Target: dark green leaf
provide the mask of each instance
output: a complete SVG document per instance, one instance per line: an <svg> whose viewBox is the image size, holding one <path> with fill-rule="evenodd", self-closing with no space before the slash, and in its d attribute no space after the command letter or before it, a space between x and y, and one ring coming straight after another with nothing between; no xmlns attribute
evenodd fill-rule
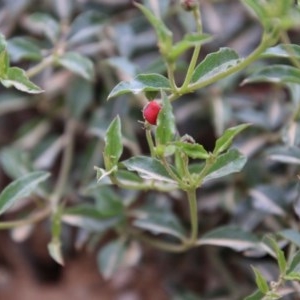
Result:
<svg viewBox="0 0 300 300"><path fill-rule="evenodd" d="M143 13L154 28L158 37L160 50L163 54L167 54L171 47L172 43L172 33L165 25L162 20L156 17L149 9L142 5L137 3L134 4L143 12Z"/></svg>
<svg viewBox="0 0 300 300"><path fill-rule="evenodd" d="M94 35L98 34L102 24L105 19L105 15L104 15L100 12L97 10L90 10L82 13L78 16L76 18L71 25L71 27L68 36L68 43L72 43L73 44L79 42L83 43L85 39Z"/></svg>
<svg viewBox="0 0 300 300"><path fill-rule="evenodd" d="M289 264L288 267L287 273L290 273L296 270L296 269L298 270L300 266L300 251L297 251L292 258L292 259Z"/></svg>
<svg viewBox="0 0 300 300"><path fill-rule="evenodd" d="M40 88L29 80L26 74L22 69L15 67L11 67L10 69L9 67L7 74L5 75L7 76L2 79L0 79L3 85L6 87L14 86L17 89L21 91L33 94L35 94L43 92Z"/></svg>
<svg viewBox="0 0 300 300"><path fill-rule="evenodd" d="M263 24L268 18L268 16L264 7L261 2L260 2L256 0L243 0L243 3L247 6L253 10L258 17L258 18Z"/></svg>
<svg viewBox="0 0 300 300"><path fill-rule="evenodd" d="M5 51L7 45L6 40L4 35L0 33L0 53L4 51Z"/></svg>
<svg viewBox="0 0 300 300"><path fill-rule="evenodd" d="M121 125L120 117L118 115L112 122L107 130L105 138L105 146L104 151L105 165L107 170L111 170L114 166L116 166L122 154L123 150L122 138Z"/></svg>
<svg viewBox="0 0 300 300"><path fill-rule="evenodd" d="M81 78L76 78L71 84L67 94L67 104L69 111L74 118L79 119L80 119L82 115L91 103L93 99L93 88L92 84L88 81Z"/></svg>
<svg viewBox="0 0 300 300"><path fill-rule="evenodd" d="M257 268L252 267L253 270L255 274L255 279L257 286L262 293L264 294L268 293L269 289L269 288L268 284L266 280L261 273Z"/></svg>
<svg viewBox="0 0 300 300"><path fill-rule="evenodd" d="M114 241L107 244L103 247L102 247L98 253L97 257L98 267L102 274L105 279L110 279L118 269L121 266L122 262L125 252L126 248L124 242L119 240L118 241Z"/></svg>
<svg viewBox="0 0 300 300"><path fill-rule="evenodd" d="M8 54L6 50L2 50L4 51L0 52L0 77L1 79L6 77L9 69L9 59Z"/></svg>
<svg viewBox="0 0 300 300"><path fill-rule="evenodd" d="M295 44L280 44L273 47L268 48L266 51L261 54L261 57L266 58L291 58L291 57L299 59L300 57L300 46Z"/></svg>
<svg viewBox="0 0 300 300"><path fill-rule="evenodd" d="M46 172L41 171L37 171L25 175L14 181L4 188L0 195L0 214L2 214L12 206L19 200L28 196L36 190L38 185L42 182L46 180L51 174Z"/></svg>
<svg viewBox="0 0 300 300"><path fill-rule="evenodd" d="M271 65L263 68L256 72L255 72L242 82L242 84L254 83L259 82L266 82L283 84L286 83L295 83L299 84L300 82L300 71L298 68L290 66L284 65Z"/></svg>
<svg viewBox="0 0 300 300"><path fill-rule="evenodd" d="M176 184L176 183L169 175L165 168L159 160L152 158L144 156L136 156L124 161L123 162L123 163L127 169L131 171L135 171L143 178L148 179L168 182L169 183Z"/></svg>
<svg viewBox="0 0 300 300"><path fill-rule="evenodd" d="M284 163L296 165L300 164L300 151L299 147L291 146L293 147L286 147L281 146L271 149L267 152L268 156L269 160L270 159Z"/></svg>
<svg viewBox="0 0 300 300"><path fill-rule="evenodd" d="M240 63L241 59L239 59L238 54L233 50L229 48L222 48L218 51L207 55L205 59L198 65L194 71L192 78L192 82L195 83L205 82L218 75L222 73L228 69Z"/></svg>
<svg viewBox="0 0 300 300"><path fill-rule="evenodd" d="M58 58L57 63L62 66L87 80L92 81L94 80L95 73L94 69L94 65L92 61L88 58L76 52L67 52Z"/></svg>
<svg viewBox="0 0 300 300"><path fill-rule="evenodd" d="M246 297L244 300L262 300L264 296L264 294L259 290L256 291L252 294Z"/></svg>
<svg viewBox="0 0 300 300"><path fill-rule="evenodd" d="M98 188L90 191L89 195L94 197L95 201L95 209L100 212L103 216L108 217L116 216L122 214L124 209L122 200L120 197L111 187L107 186L98 186Z"/></svg>
<svg viewBox="0 0 300 300"><path fill-rule="evenodd" d="M226 130L221 137L217 139L215 147L213 153L216 155L228 149L230 146L234 137L238 134L243 130L249 126L251 124L242 124L235 127L232 127Z"/></svg>
<svg viewBox="0 0 300 300"><path fill-rule="evenodd" d="M237 150L235 149L231 149L233 150L230 150L226 153L218 157L215 162L212 166L207 173L207 174L203 180L203 184L204 183L210 180L215 179L234 173L241 171L241 170L244 166L247 160L248 159Z"/></svg>
<svg viewBox="0 0 300 300"><path fill-rule="evenodd" d="M289 273L283 277L285 280L296 281L300 281L300 272L291 272Z"/></svg>
<svg viewBox="0 0 300 300"><path fill-rule="evenodd" d="M242 229L238 227L230 226L224 226L210 231L202 236L197 242L198 245L210 245L228 247L233 249L237 251L242 251L246 249L252 248L256 248L259 242L256 236L249 232L247 232Z"/></svg>
<svg viewBox="0 0 300 300"><path fill-rule="evenodd" d="M284 195L282 190L274 187L274 186L259 185L250 189L249 193L252 199L253 203L253 205L256 209L261 211L267 214L271 214L283 216L285 215L285 212L283 208L284 204L285 195Z"/></svg>
<svg viewBox="0 0 300 300"><path fill-rule="evenodd" d="M178 149L183 152L188 156L194 159L207 159L209 156L208 152L206 151L202 145L195 143L191 143L179 141L174 143Z"/></svg>
<svg viewBox="0 0 300 300"><path fill-rule="evenodd" d="M158 94L158 91L146 91L145 94L146 98L151 101L152 100L156 98Z"/></svg>
<svg viewBox="0 0 300 300"><path fill-rule="evenodd" d="M282 237L290 241L299 247L300 247L300 233L297 231L293 229L284 229L286 230L279 231L278 234Z"/></svg>
<svg viewBox="0 0 300 300"><path fill-rule="evenodd" d="M155 73L151 74L141 74L135 77L133 80L129 81L124 81L120 82L117 86L115 86L108 96L108 99L124 94L129 93L137 94L143 92L151 92L155 91L159 92L161 90L170 90L170 85L169 80L165 77L159 74L153 74Z"/></svg>
<svg viewBox="0 0 300 300"><path fill-rule="evenodd" d="M89 218L99 220L107 218L108 217L95 207L95 205L89 204L79 204L71 207L65 208L63 214L65 215L69 215L80 216Z"/></svg>
<svg viewBox="0 0 300 300"><path fill-rule="evenodd" d="M88 231L93 232L101 233L105 232L109 229L119 224L122 219L119 217L97 219L91 216L85 216L84 214L89 212L83 210L81 211L82 215L78 210L78 214L74 213L75 214L67 214L63 215L62 220L67 224L81 228L82 228Z"/></svg>
<svg viewBox="0 0 300 300"><path fill-rule="evenodd" d="M52 226L51 230L52 236L51 242L48 245L48 250L50 255L58 264L63 265L64 265L64 261L62 253L61 244L61 230L62 222L61 224L62 211L62 207L59 207L53 215L52 218Z"/></svg>
<svg viewBox="0 0 300 300"><path fill-rule="evenodd" d="M58 22L48 14L44 13L35 13L30 16L30 22L32 22L36 28L43 32L48 39L49 39L54 45L57 40L60 32L60 28Z"/></svg>
<svg viewBox="0 0 300 300"><path fill-rule="evenodd" d="M30 161L28 153L24 152L25 151L21 149L16 147L6 147L8 148L4 148L1 152L1 156L0 157L2 166L7 175L11 176L10 177L15 179L32 171L33 171L33 168Z"/></svg>
<svg viewBox="0 0 300 300"><path fill-rule="evenodd" d="M7 47L11 60L15 62L18 62L24 59L34 61L38 61L42 59L42 55L41 50L34 42L32 42L30 38L26 37L14 37L8 41Z"/></svg>
<svg viewBox="0 0 300 300"><path fill-rule="evenodd" d="M277 260L279 268L281 274L285 274L287 266L287 264L284 253L280 248L276 241L274 239L270 239L271 244L273 248L275 251L277 258Z"/></svg>
<svg viewBox="0 0 300 300"><path fill-rule="evenodd" d="M163 211L149 212L142 210L138 210L138 215L142 216L133 222L134 226L147 230L155 234L167 234L171 235L180 239L185 239L185 235L186 233L182 225L177 217L172 213L167 211Z"/></svg>
<svg viewBox="0 0 300 300"><path fill-rule="evenodd" d="M157 146L162 145L166 145L173 140L176 132L175 119L173 112L172 106L165 93L162 92L162 101L163 99L162 109L159 111L157 125L155 137Z"/></svg>
<svg viewBox="0 0 300 300"><path fill-rule="evenodd" d="M117 179L124 184L131 185L140 185L143 181L139 176L134 173L130 172L126 170L118 170L115 175L116 175Z"/></svg>
<svg viewBox="0 0 300 300"><path fill-rule="evenodd" d="M209 42L212 38L210 35L206 34L202 34L192 33L194 34L189 34L185 35L183 39L174 45L168 55L168 59L172 61L176 61L180 55L190 48Z"/></svg>

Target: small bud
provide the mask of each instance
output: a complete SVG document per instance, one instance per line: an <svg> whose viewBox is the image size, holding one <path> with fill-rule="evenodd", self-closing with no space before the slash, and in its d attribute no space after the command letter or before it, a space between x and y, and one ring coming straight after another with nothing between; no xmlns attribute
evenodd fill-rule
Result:
<svg viewBox="0 0 300 300"><path fill-rule="evenodd" d="M181 0L181 5L183 9L187 11L191 11L195 9L198 5L198 0Z"/></svg>
<svg viewBox="0 0 300 300"><path fill-rule="evenodd" d="M158 114L161 109L161 105L156 101L151 101L144 107L143 112L143 116L146 121L150 124L152 125L156 125L157 119Z"/></svg>

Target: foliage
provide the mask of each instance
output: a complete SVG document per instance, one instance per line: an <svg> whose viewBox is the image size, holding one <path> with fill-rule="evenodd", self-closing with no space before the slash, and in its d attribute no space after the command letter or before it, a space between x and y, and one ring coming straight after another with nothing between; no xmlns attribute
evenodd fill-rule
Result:
<svg viewBox="0 0 300 300"><path fill-rule="evenodd" d="M218 250L214 258L229 283L234 279L226 262L220 262L222 254L236 257L241 271L245 263L253 279L244 291L238 288L238 283L218 292L229 299L275 299L296 294L300 277L300 236L297 222L300 215L298 166L300 161L299 115L300 109L299 95L300 53L299 46L290 42L289 30L299 29L300 9L293 1L271 0L266 1L240 0L244 8L261 26L261 38L257 47L245 56L218 41L218 37L203 31L202 18L204 5L200 2L189 7L185 1L158 1L156 8L146 1L133 5L134 17L133 23L110 17L121 12L112 6L104 15L96 4L94 9L80 11L79 3L70 1L67 6L57 3L53 14L35 11L26 20L28 36L0 35L0 81L2 85L0 100L0 120L10 113L21 114L26 109L30 109L30 116L19 128L12 130L7 140L1 146L1 166L9 180L0 195L0 213L10 217L13 207L17 212L14 219L0 222L0 229L11 229L49 220L52 237L48 245L49 254L59 265L64 263L62 232L65 227L74 226L84 233L86 241L106 242L97 253L98 268L108 280L121 268L128 267L127 257L136 241L140 247L145 244L161 250L178 253L211 246L226 247L245 255L243 259L227 250ZM156 64L138 67L140 53L149 55L144 38L141 49L135 35L143 36L150 27L157 41ZM146 121L136 122L142 118L140 109L154 99L162 105L156 121L151 124ZM263 269L265 256L272 257L277 264L278 276L271 279ZM36 207L24 216L21 205L26 197ZM203 122L214 125L206 140L201 137ZM263 84L263 100L257 99L254 92L246 93L262 87L256 83ZM180 39L174 25L174 18L181 20ZM131 43L125 42L122 30L126 30ZM182 20L188 16L194 23L188 26ZM115 33L114 38L109 35L111 27ZM178 206L189 213L179 213ZM213 204L209 202L211 197L216 199ZM185 108L192 113L184 115ZM173 297L180 297L175 290ZM187 296L179 299L191 299Z"/></svg>

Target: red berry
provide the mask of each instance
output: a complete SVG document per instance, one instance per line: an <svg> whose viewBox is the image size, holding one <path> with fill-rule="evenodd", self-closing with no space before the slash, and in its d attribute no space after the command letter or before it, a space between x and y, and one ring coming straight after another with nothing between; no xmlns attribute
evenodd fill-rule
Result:
<svg viewBox="0 0 300 300"><path fill-rule="evenodd" d="M156 101L151 101L144 107L143 112L143 116L146 121L152 125L156 125L157 122L157 118L158 114L161 109L161 105Z"/></svg>

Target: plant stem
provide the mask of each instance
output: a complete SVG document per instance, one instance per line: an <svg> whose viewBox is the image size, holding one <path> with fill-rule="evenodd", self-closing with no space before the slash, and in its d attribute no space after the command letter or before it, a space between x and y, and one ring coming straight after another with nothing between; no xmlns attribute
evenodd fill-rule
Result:
<svg viewBox="0 0 300 300"><path fill-rule="evenodd" d="M23 226L30 225L34 223L37 223L41 221L49 216L51 212L51 208L52 207L48 206L32 214L26 218L18 220L2 222L0 222L0 230L7 229L9 229Z"/></svg>
<svg viewBox="0 0 300 300"><path fill-rule="evenodd" d="M254 51L247 57L243 59L240 63L229 68L223 72L221 73L217 73L216 75L197 83L197 82L190 84L186 89L190 92L194 92L194 91L202 88L213 83L230 75L237 72L242 70L250 64L256 60L257 60L261 53L269 46L266 40L264 38L262 41Z"/></svg>
<svg viewBox="0 0 300 300"><path fill-rule="evenodd" d="M191 245L195 244L196 241L198 236L198 210L196 194L196 189L191 189L187 191L187 193L189 204L190 215L191 227L190 244Z"/></svg>
<svg viewBox="0 0 300 300"><path fill-rule="evenodd" d="M149 126L146 125L146 137L150 151L151 157L155 157L155 149L152 137L151 130L149 127Z"/></svg>
<svg viewBox="0 0 300 300"><path fill-rule="evenodd" d="M141 233L137 231L131 231L130 233L140 240L156 248L170 252L178 253L186 251L188 248L189 247L184 244L174 244L158 240L149 236L146 236Z"/></svg>
<svg viewBox="0 0 300 300"><path fill-rule="evenodd" d="M186 83L179 89L177 93L173 93L168 96L169 101L172 102L177 99L180 95L190 93L209 85L215 83L215 82L235 73L242 70L259 58L260 54L268 47L271 45L267 37L263 37L261 42L254 51L245 58L239 63L229 68L223 72L215 75L207 79L200 82L190 83L186 86ZM187 76L192 76L192 71L188 71ZM188 82L187 78L184 82Z"/></svg>
<svg viewBox="0 0 300 300"><path fill-rule="evenodd" d="M60 198L61 198L64 192L65 188L67 184L68 178L70 171L72 163L73 157L74 139L75 127L75 123L72 119L67 122L65 132L65 147L63 155L63 159L58 177L54 190L50 198L51 200L51 204L54 212L55 212L58 206Z"/></svg>
<svg viewBox="0 0 300 300"><path fill-rule="evenodd" d="M165 157L163 157L162 156L161 161L163 164L166 170L172 179L179 183L179 184L182 183L181 177L180 179L179 176L173 171Z"/></svg>
<svg viewBox="0 0 300 300"><path fill-rule="evenodd" d="M170 83L172 91L176 94L178 90L178 88L176 84L174 75L175 69L175 65L172 61L172 63L167 62L167 68L168 76Z"/></svg>
<svg viewBox="0 0 300 300"><path fill-rule="evenodd" d="M194 70L196 66L199 55L201 49L201 45L197 45L194 49L193 53L187 72L184 82L180 90L185 90L188 86L191 80L193 73ZM196 22L197 29L197 33L202 33L202 23L200 10L199 6L193 10L193 14Z"/></svg>
<svg viewBox="0 0 300 300"><path fill-rule="evenodd" d="M47 67L51 65L54 61L54 59L53 55L51 55L45 58L38 64L34 66L28 70L27 70L26 74L28 77L29 78L33 77L42 71Z"/></svg>

